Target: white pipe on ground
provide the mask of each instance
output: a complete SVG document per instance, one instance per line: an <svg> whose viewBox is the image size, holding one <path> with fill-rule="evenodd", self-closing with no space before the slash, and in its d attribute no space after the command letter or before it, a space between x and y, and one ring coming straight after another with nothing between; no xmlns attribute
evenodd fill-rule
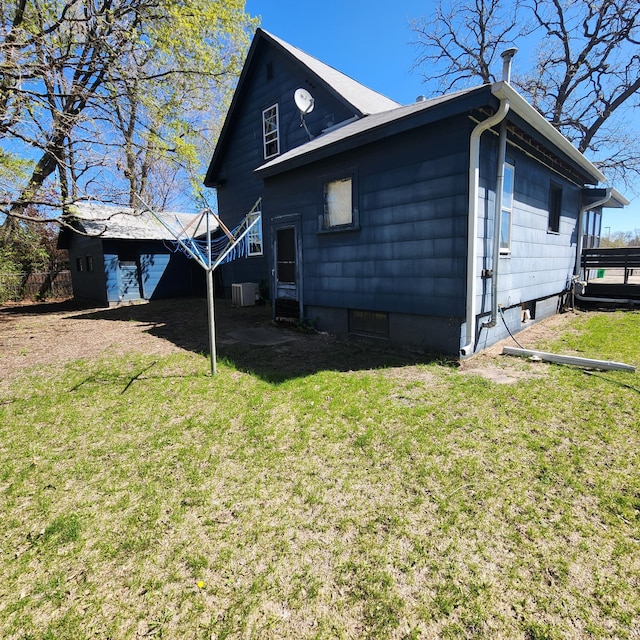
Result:
<svg viewBox="0 0 640 640"><path fill-rule="evenodd" d="M586 296L579 294L575 294L576 299L581 302L608 303L615 303L629 305L636 305L640 304L640 301L638 300L623 298L608 298L596 296Z"/></svg>
<svg viewBox="0 0 640 640"><path fill-rule="evenodd" d="M618 370L632 372L636 372L636 367L631 365L610 361L598 360L572 356L560 355L546 352L510 347L503 347L503 354L524 357L536 357L542 360L559 364L564 364L595 369L608 370Z"/></svg>

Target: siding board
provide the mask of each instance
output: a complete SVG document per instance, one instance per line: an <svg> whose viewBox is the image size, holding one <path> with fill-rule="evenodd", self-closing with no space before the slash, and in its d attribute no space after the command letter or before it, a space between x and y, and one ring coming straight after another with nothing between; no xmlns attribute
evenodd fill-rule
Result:
<svg viewBox="0 0 640 640"><path fill-rule="evenodd" d="M257 179L253 170L262 164L261 110L279 104L281 152L303 143L306 137L291 95L298 86L307 87L315 97L315 109L305 120L315 136L330 113L336 123L351 116L334 95L312 84L298 65L287 56L266 46L254 57L255 69L245 96L234 112L235 120L224 162L225 183L219 189L220 209L227 224L235 225L259 195L264 195L263 230L267 252L272 249L271 230L283 216L298 216L302 261L304 306L345 328L348 308L390 312L390 327L408 326L411 318L447 342L446 350L456 352L464 324L466 287L469 137L472 111L482 106L474 95L461 110L434 109L410 121L389 121L383 129L361 129L353 139L335 140L310 156L301 156L262 173L264 181ZM567 284L575 257L581 188L509 143L506 160L515 167L510 253L499 257L498 295L511 324L518 324L519 303L545 299L544 309L551 309ZM481 277L482 270L492 268L498 137L487 131L481 142L479 198L477 303L484 316L491 307L491 279ZM322 232L323 180L342 175L354 175L356 229ZM227 282L270 277L270 253L258 261L242 260L223 268ZM562 185L563 195L559 234L548 233L550 182ZM492 330L481 329L479 344L488 344L505 333L500 324ZM273 63L274 79L268 83L260 70L267 59ZM516 117L514 121L535 137L535 133Z"/></svg>

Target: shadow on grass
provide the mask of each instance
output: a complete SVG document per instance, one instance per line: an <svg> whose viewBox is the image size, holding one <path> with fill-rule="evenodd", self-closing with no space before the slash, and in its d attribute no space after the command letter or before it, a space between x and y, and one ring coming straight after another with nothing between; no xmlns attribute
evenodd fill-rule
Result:
<svg viewBox="0 0 640 640"><path fill-rule="evenodd" d="M255 374L265 381L276 384L292 379L309 376L324 371L350 371L369 370L432 363L443 359L432 355L416 353L359 340L342 340L334 337L310 336L304 339L276 347L251 347L240 344L224 346L218 350L219 357L237 369Z"/></svg>
<svg viewBox="0 0 640 640"><path fill-rule="evenodd" d="M216 349L219 362L224 362L241 371L252 373L269 383L278 383L324 371L356 371L446 361L443 357L396 347L385 341L352 337L338 337L304 330L298 327L276 325L271 320L271 308L267 305L240 308L232 307L230 300L215 300ZM208 321L206 300L199 298L156 300L143 304L100 309L85 309L77 302L42 304L16 308L19 313L54 313L79 311L69 317L73 319L128 322L135 322L146 332L188 351L209 355ZM251 342L251 330L259 330L260 335L271 335L274 340Z"/></svg>
<svg viewBox="0 0 640 640"><path fill-rule="evenodd" d="M91 306L87 303L76 299L63 299L61 300L54 300L46 302L30 303L6 303L6 306L0 304L0 309L4 314L11 315L42 315L53 314L77 311L90 308L95 308L95 305Z"/></svg>
<svg viewBox="0 0 640 640"><path fill-rule="evenodd" d="M180 374L168 374L164 373L157 375L148 372L159 363L154 361L134 375L105 375L99 374L88 376L69 389L69 394L77 391L84 387L100 385L104 383L111 384L122 384L121 396L127 393L134 383L141 381L165 380L169 379L180 380L209 377L208 374L202 373Z"/></svg>

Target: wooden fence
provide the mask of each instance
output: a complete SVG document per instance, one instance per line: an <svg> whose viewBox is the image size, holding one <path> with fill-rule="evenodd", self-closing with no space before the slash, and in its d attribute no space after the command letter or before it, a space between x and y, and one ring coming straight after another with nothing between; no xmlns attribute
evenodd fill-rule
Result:
<svg viewBox="0 0 640 640"><path fill-rule="evenodd" d="M39 300L47 298L67 298L73 295L71 276L70 270L56 272L24 273L0 273L0 302L27 300Z"/></svg>

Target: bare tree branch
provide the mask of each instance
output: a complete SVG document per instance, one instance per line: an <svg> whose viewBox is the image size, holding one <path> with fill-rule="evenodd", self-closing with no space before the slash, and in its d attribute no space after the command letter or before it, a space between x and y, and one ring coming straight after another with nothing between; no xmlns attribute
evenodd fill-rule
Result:
<svg viewBox="0 0 640 640"><path fill-rule="evenodd" d="M536 58L528 73L515 77L514 83L546 118L599 166L607 168L611 174L630 183L640 174L640 150L636 144L633 149L620 151L616 146L623 143L615 130L630 128L638 132L630 111L638 107L640 88L640 0L591 0L587 2L565 2L561 0L526 0L513 6L503 0L482 0L451 6L440 0L436 8L435 21L422 18L413 22L420 53L415 66L429 69L428 79L438 79L445 90L468 85L471 81L490 82L494 80L491 70L501 47L523 38L537 38ZM510 21L504 17L509 11L513 12Z"/></svg>
<svg viewBox="0 0 640 640"><path fill-rule="evenodd" d="M134 193L149 191L157 175L163 186L177 183L167 172L181 175L184 191L190 189L186 170L200 162L194 150L200 142L199 119L209 125L203 114L218 102L224 103L237 77L254 22L245 14L243 0L189 0L187 4L166 0L3 0L0 7L0 174L6 194L0 200L0 244L10 242L13 229L30 219L31 207L56 208L63 212L81 195L116 201L131 201ZM20 163L21 172L10 172L11 163Z"/></svg>

